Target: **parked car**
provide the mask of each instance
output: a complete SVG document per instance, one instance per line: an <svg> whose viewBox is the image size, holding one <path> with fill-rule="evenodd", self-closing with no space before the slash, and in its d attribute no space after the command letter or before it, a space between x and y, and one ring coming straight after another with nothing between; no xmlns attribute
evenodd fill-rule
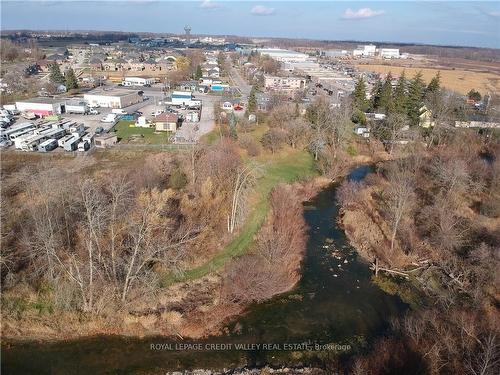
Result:
<svg viewBox="0 0 500 375"><path fill-rule="evenodd" d="M100 127L100 126L96 128L95 133L96 134L100 134L104 132L104 131L103 127Z"/></svg>
<svg viewBox="0 0 500 375"><path fill-rule="evenodd" d="M159 110L152 112L152 116L156 116L155 117L159 115L165 111L162 110Z"/></svg>
<svg viewBox="0 0 500 375"><path fill-rule="evenodd" d="M124 115L128 113L123 109L112 109L112 114L119 115Z"/></svg>
<svg viewBox="0 0 500 375"><path fill-rule="evenodd" d="M96 103L94 104L90 104L89 107L92 108L100 108L100 105Z"/></svg>
<svg viewBox="0 0 500 375"><path fill-rule="evenodd" d="M94 108L90 108L90 111L89 109L88 114L93 115L97 115L101 113Z"/></svg>

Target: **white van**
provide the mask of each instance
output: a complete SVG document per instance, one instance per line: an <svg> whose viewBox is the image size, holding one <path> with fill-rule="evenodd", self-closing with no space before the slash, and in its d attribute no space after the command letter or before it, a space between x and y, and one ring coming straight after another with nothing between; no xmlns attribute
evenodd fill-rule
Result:
<svg viewBox="0 0 500 375"><path fill-rule="evenodd" d="M100 121L106 123L114 123L116 121L117 117L117 115L113 113L111 114L109 114L102 118Z"/></svg>
<svg viewBox="0 0 500 375"><path fill-rule="evenodd" d="M112 113L115 114L120 115L124 115L128 113L125 110L121 109L112 109Z"/></svg>

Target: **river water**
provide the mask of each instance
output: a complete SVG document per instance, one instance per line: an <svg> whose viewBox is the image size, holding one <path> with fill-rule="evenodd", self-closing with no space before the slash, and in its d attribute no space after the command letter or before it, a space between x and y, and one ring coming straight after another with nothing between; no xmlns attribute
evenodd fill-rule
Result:
<svg viewBox="0 0 500 375"><path fill-rule="evenodd" d="M304 217L311 230L304 261L302 279L294 290L264 303L252 305L246 314L229 324L225 335L197 341L165 339L161 337L142 339L111 336L102 336L57 343L12 343L2 345L2 374L98 374L103 373L142 374L163 373L167 370L193 369L197 368L216 369L266 365L281 366L321 365L328 357L346 358L366 348L374 338L387 332L390 319L403 313L408 308L399 298L385 293L371 282L371 272L366 263L362 262L349 244L343 231L337 226L338 208L335 198L336 185L331 185L305 204ZM352 170L347 179L361 181L371 170L370 166L362 166Z"/></svg>

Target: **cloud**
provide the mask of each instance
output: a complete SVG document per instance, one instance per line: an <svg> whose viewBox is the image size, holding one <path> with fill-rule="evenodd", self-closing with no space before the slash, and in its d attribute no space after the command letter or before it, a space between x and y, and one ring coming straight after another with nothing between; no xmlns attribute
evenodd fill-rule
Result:
<svg viewBox="0 0 500 375"><path fill-rule="evenodd" d="M369 8L361 8L356 11L354 11L348 7L342 16L343 19L365 19L370 18L384 14L386 12L383 10L373 10Z"/></svg>
<svg viewBox="0 0 500 375"><path fill-rule="evenodd" d="M251 10L251 14L260 16L264 16L271 15L275 13L275 9L270 7L268 7L261 5L255 5Z"/></svg>
<svg viewBox="0 0 500 375"><path fill-rule="evenodd" d="M220 4L213 2L210 0L203 0L200 5L200 8L204 9L208 9L208 10L220 8Z"/></svg>
<svg viewBox="0 0 500 375"><path fill-rule="evenodd" d="M493 11L486 13L490 16L495 17L500 17L500 11Z"/></svg>

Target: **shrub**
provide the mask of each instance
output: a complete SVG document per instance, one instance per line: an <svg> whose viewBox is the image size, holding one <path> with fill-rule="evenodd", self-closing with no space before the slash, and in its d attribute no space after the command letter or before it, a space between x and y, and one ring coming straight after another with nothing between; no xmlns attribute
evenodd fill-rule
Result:
<svg viewBox="0 0 500 375"><path fill-rule="evenodd" d="M184 172L183 172L178 168L172 172L169 178L169 187L173 189L179 190L183 188L187 185L187 178Z"/></svg>
<svg viewBox="0 0 500 375"><path fill-rule="evenodd" d="M258 156L260 153L260 148L258 142L256 142L253 138L247 136L241 137L239 142L241 147L246 150L249 156Z"/></svg>

